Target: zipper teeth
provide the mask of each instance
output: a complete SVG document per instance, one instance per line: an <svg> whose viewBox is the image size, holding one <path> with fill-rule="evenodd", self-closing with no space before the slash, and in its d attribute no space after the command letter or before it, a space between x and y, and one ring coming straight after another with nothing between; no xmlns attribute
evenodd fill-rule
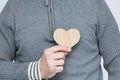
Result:
<svg viewBox="0 0 120 80"><path fill-rule="evenodd" d="M49 24L49 28L50 32L49 30L50 34L50 36L53 40L53 35L55 26L54 15L53 2L52 0L48 0L50 1L46 0L46 5L48 5L48 18Z"/></svg>
<svg viewBox="0 0 120 80"><path fill-rule="evenodd" d="M49 0L45 0L45 4L47 8L49 5Z"/></svg>

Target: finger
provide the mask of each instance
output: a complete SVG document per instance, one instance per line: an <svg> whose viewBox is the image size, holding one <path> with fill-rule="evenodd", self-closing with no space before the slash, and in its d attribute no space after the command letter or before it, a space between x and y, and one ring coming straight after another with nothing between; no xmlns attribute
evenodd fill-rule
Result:
<svg viewBox="0 0 120 80"><path fill-rule="evenodd" d="M66 62L62 59L58 60L55 61L55 66L63 66L65 63Z"/></svg>
<svg viewBox="0 0 120 80"><path fill-rule="evenodd" d="M56 73L58 73L62 72L64 68L62 67L64 66L58 66L60 67L56 67Z"/></svg>
<svg viewBox="0 0 120 80"><path fill-rule="evenodd" d="M63 52L59 52L53 55L51 55L51 58L55 60L61 59L65 59L65 54Z"/></svg>
<svg viewBox="0 0 120 80"><path fill-rule="evenodd" d="M58 45L54 46L48 49L49 52L70 52L71 50L71 48L64 46L63 46Z"/></svg>

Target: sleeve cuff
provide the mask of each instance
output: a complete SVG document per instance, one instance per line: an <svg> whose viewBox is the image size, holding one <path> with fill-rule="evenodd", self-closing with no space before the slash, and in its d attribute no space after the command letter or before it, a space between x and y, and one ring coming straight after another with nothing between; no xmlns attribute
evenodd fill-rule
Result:
<svg viewBox="0 0 120 80"><path fill-rule="evenodd" d="M28 72L28 79L31 80L41 80L41 76L39 66L39 61L35 61L37 62L31 62L29 63Z"/></svg>

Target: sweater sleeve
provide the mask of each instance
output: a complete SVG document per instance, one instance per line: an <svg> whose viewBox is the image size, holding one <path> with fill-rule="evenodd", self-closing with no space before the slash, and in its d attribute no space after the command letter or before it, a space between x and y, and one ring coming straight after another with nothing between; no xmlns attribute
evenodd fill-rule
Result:
<svg viewBox="0 0 120 80"><path fill-rule="evenodd" d="M13 59L14 61L16 57L15 53L16 54L15 36L15 22L14 7L16 1L17 3L17 0L8 0L7 4L6 5L0 15L0 80L37 80L35 79L39 80L39 76L40 77L38 72L39 70L38 66L38 62L37 61L35 62L18 63L13 62Z"/></svg>
<svg viewBox="0 0 120 80"><path fill-rule="evenodd" d="M104 60L104 66L105 68L108 72L108 76L109 78L107 79L112 80L120 80L120 36L118 26L114 18L109 9L104 0L96 0L97 2L97 16L98 20L97 29L97 33L98 41L99 45L100 53Z"/></svg>
<svg viewBox="0 0 120 80"><path fill-rule="evenodd" d="M29 80L41 80L41 77L39 64L41 62L37 61L35 62L30 62L28 69L28 76Z"/></svg>

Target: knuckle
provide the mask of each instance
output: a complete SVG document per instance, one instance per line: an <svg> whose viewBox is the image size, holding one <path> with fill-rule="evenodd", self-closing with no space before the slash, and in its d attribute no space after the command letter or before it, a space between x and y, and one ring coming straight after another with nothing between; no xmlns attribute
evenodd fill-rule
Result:
<svg viewBox="0 0 120 80"><path fill-rule="evenodd" d="M61 72L65 69L63 67L60 67L60 72Z"/></svg>
<svg viewBox="0 0 120 80"><path fill-rule="evenodd" d="M61 58L65 59L65 54L61 52L60 55Z"/></svg>
<svg viewBox="0 0 120 80"><path fill-rule="evenodd" d="M65 63L64 59L63 61L62 59L61 64L64 65Z"/></svg>
<svg viewBox="0 0 120 80"><path fill-rule="evenodd" d="M56 73L59 73L63 71L64 70L63 66L56 68Z"/></svg>
<svg viewBox="0 0 120 80"><path fill-rule="evenodd" d="M61 68L62 72L64 69L62 66Z"/></svg>
<svg viewBox="0 0 120 80"><path fill-rule="evenodd" d="M60 57L61 56L64 56L64 53L63 52L59 52Z"/></svg>
<svg viewBox="0 0 120 80"><path fill-rule="evenodd" d="M61 56L64 57L65 57L64 53L61 53Z"/></svg>
<svg viewBox="0 0 120 80"><path fill-rule="evenodd" d="M65 61L63 60L59 60L58 62L57 60L57 65L59 65L63 66L65 63Z"/></svg>
<svg viewBox="0 0 120 80"><path fill-rule="evenodd" d="M63 59L63 64L65 64L65 61Z"/></svg>

